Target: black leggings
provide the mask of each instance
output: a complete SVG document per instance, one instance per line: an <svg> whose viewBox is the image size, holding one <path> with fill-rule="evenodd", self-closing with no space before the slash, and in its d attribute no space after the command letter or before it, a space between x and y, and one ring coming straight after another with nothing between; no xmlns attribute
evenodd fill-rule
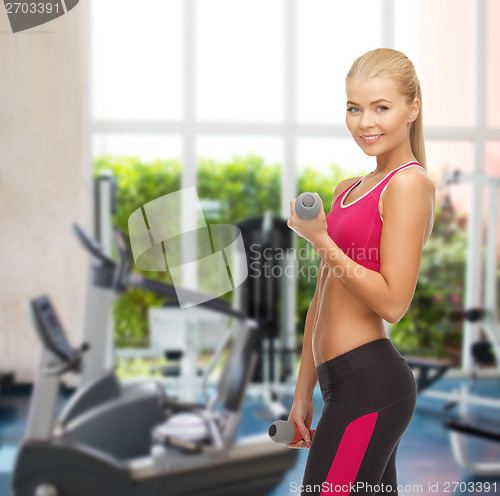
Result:
<svg viewBox="0 0 500 496"><path fill-rule="evenodd" d="M324 407L310 447L300 495L350 494L365 495L397 495L396 455L399 442L410 423L416 407L417 387L410 367L388 338L382 338L362 345L323 363L315 368L324 402Z"/></svg>

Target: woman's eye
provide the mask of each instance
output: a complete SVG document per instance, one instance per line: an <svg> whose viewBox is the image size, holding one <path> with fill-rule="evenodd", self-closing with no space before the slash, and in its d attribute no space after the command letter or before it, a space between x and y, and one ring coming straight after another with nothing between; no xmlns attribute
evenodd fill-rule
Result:
<svg viewBox="0 0 500 496"><path fill-rule="evenodd" d="M359 109L355 107L348 107L347 110L348 112L355 113L360 113L356 111L360 110ZM388 110L388 107L384 106L377 106L377 110L378 109L383 112L383 111Z"/></svg>

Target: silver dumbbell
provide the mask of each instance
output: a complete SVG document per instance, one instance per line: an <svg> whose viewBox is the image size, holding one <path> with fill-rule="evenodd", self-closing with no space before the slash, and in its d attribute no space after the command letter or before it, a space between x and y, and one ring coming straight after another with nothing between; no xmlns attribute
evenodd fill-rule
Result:
<svg viewBox="0 0 500 496"><path fill-rule="evenodd" d="M311 220L317 216L321 208L321 201L319 197L316 193L304 192L297 197L295 205L295 210L298 216L305 220Z"/></svg>

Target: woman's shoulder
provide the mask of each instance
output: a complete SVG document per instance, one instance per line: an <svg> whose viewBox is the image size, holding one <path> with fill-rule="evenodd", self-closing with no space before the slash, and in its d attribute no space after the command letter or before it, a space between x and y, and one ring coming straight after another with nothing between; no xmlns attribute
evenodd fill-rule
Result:
<svg viewBox="0 0 500 496"><path fill-rule="evenodd" d="M411 186L420 188L430 192L435 192L435 185L425 169L421 167L408 167L393 175L393 176L389 182L387 189L391 188L391 182L392 184L392 189L398 189Z"/></svg>
<svg viewBox="0 0 500 496"><path fill-rule="evenodd" d="M434 210L436 191L435 184L429 176L426 170L420 167L410 167L400 171L392 177L381 196L382 201L394 196L395 202L405 201L409 204L414 203L415 209L421 209L429 200L432 205Z"/></svg>

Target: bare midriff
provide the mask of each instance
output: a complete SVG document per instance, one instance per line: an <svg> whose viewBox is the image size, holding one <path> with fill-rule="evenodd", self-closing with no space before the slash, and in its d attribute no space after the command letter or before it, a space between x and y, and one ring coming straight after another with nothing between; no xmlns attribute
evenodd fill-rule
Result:
<svg viewBox="0 0 500 496"><path fill-rule="evenodd" d="M328 265L324 264L318 277L317 288L317 308L312 330L312 346L314 361L316 367L322 363L364 344L379 339L388 337L382 318L374 312L353 294L349 289Z"/></svg>

